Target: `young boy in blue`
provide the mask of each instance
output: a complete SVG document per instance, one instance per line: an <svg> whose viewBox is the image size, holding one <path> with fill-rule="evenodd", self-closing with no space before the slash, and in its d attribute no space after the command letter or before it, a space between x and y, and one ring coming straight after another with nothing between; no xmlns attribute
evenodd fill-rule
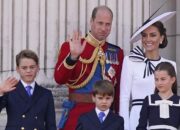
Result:
<svg viewBox="0 0 180 130"><path fill-rule="evenodd" d="M78 122L76 129L77 130L124 130L124 122L123 118L118 115L113 113L110 109L112 103L114 98L114 87L112 83L106 80L100 80L95 83L93 87L92 97L93 101L95 104L95 109L91 111L80 116Z"/></svg>
<svg viewBox="0 0 180 130"><path fill-rule="evenodd" d="M180 97L176 95L177 93L177 82L176 73L174 68L172 64L168 62L161 62L156 66L154 75L155 77L155 83L156 87L155 94L146 97L143 104L140 115L139 124L136 130L148 130L146 129L155 130L177 130L180 125Z"/></svg>
<svg viewBox="0 0 180 130"><path fill-rule="evenodd" d="M54 103L53 97L51 91L37 84L35 80L37 73L38 75L39 69L39 59L38 57L33 51L29 50L23 50L18 54L16 56L16 66L17 64L16 70L20 76L20 80L18 82L13 78L9 78L1 85L0 92L0 111L4 108L6 108L7 114L7 122L5 130L56 130L55 114Z"/></svg>

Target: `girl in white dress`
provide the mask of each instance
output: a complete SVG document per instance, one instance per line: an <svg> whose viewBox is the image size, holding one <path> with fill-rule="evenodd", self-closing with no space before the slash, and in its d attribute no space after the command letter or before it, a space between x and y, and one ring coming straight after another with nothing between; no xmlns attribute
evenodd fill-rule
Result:
<svg viewBox="0 0 180 130"><path fill-rule="evenodd" d="M131 39L131 43L135 42L141 39L142 40L142 44L144 51L142 51L140 47L136 47L132 50L130 55L125 57L123 62L123 66L121 75L120 94L120 115L124 118L125 124L125 130L135 130L138 124L139 117L141 108L142 106L143 100L146 96L154 93L155 86L154 75L154 69L158 63L166 61L166 62L170 62L176 69L176 63L173 61L164 58L160 56L159 49L160 48L164 48L167 46L168 40L167 42L166 30L162 22L163 22L171 17L176 13L174 12L167 12L155 18L156 19L146 21L142 27L133 35Z"/></svg>

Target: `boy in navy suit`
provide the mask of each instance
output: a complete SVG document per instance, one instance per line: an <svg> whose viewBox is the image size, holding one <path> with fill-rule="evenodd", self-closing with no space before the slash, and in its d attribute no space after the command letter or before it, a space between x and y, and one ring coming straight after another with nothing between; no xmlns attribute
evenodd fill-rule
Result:
<svg viewBox="0 0 180 130"><path fill-rule="evenodd" d="M87 113L83 114L79 117L78 123L76 129L77 130L124 130L124 122L123 118L116 114L111 111L110 108L114 98L114 87L112 83L106 80L100 80L95 83L93 87L92 97L93 101L95 104L95 109Z"/></svg>
<svg viewBox="0 0 180 130"><path fill-rule="evenodd" d="M16 85L15 86L16 80L13 78L9 78L1 85L0 92L0 111L4 108L6 108L8 118L7 119L6 129L4 130L56 130L55 115L54 103L53 98L51 91L44 88L40 86L35 82L35 78L39 70L39 59L38 57L33 51L29 50L22 50L16 57L16 65L17 65L16 69L20 76L20 79Z"/></svg>

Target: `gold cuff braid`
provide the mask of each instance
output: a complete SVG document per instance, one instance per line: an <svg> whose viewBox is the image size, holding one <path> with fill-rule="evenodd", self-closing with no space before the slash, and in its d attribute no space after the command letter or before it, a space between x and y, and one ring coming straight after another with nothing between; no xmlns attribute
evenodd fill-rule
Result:
<svg viewBox="0 0 180 130"><path fill-rule="evenodd" d="M65 67L65 68L69 69L73 69L74 68L76 64L71 66L70 64L69 66L66 62L66 59L64 59L63 63Z"/></svg>

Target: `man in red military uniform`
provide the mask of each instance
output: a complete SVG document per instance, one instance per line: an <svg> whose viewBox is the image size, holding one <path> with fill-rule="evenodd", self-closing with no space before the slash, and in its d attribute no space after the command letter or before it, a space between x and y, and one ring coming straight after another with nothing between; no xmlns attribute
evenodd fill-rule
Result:
<svg viewBox="0 0 180 130"><path fill-rule="evenodd" d="M75 101L75 106L70 110L67 121L66 120L65 126L61 129L66 130L75 130L76 125L79 115L85 112L92 110L94 107L91 97L92 87L94 83L98 80L106 79L110 81L114 84L115 90L114 105L113 103L112 109L117 113L119 109L119 88L120 76L123 58L123 50L117 46L109 43L106 40L110 32L112 23L113 15L112 11L106 6L99 6L93 9L91 20L90 22L91 28L86 37L82 38L79 32L73 32L73 37L66 42L62 44L59 54L58 60L56 65L54 74L55 80L58 84L66 84L69 88L69 97L70 101Z"/></svg>

